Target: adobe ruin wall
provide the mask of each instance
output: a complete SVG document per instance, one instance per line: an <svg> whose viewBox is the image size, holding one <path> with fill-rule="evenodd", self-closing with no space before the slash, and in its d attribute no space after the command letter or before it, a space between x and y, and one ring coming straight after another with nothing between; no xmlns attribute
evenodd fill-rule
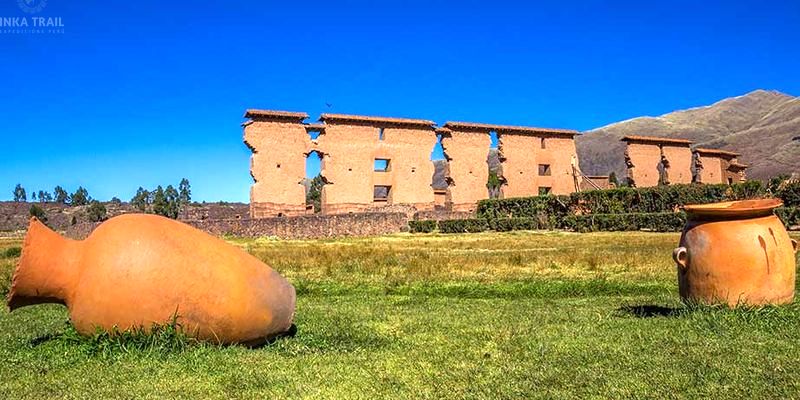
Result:
<svg viewBox="0 0 800 400"><path fill-rule="evenodd" d="M715 149L699 148L694 149L695 162L694 166L695 172L695 182L711 184L728 183L728 184L741 182L746 179L745 171L748 166L738 163L739 153L732 152Z"/></svg>
<svg viewBox="0 0 800 400"><path fill-rule="evenodd" d="M462 122L448 122L438 129L433 121L414 119L378 117L324 113L316 124L306 123L307 113L261 110L248 110L245 115L244 141L252 151L251 172L254 182L251 191L250 213L253 218L303 215L315 212L306 205L306 158L314 151L321 156L321 173L324 183L321 193L321 213L328 215L370 211L400 205L412 207L416 211L427 211L442 208L451 212L474 212L478 201L490 198L488 157L492 143L491 134L497 134L499 162L499 196L504 198L534 196L545 194L569 194L580 190L609 187L595 177L586 177L581 173L574 138L578 131ZM625 156L628 167L627 184L640 187L697 182L737 182L744 179L744 166L732 159L721 159L719 155L694 155L689 140L641 136L627 136L621 140L627 142ZM438 135L446 161L445 174L446 188L433 188L434 163L429 159ZM313 140L310 132L319 132Z"/></svg>

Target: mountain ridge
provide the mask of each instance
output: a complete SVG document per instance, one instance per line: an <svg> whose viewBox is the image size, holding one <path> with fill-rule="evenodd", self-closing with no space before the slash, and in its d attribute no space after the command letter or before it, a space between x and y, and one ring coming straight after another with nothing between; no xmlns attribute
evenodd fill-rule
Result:
<svg viewBox="0 0 800 400"><path fill-rule="evenodd" d="M625 176L624 151L626 145L618 140L628 135L658 136L693 140L696 146L717 148L741 153L740 161L749 164L748 177L763 180L782 173L800 172L800 98L777 91L759 89L743 95L720 100L710 105L678 110L655 117L647 116L636 117L583 132L576 139L581 169L586 175L606 175L613 172L619 177Z"/></svg>

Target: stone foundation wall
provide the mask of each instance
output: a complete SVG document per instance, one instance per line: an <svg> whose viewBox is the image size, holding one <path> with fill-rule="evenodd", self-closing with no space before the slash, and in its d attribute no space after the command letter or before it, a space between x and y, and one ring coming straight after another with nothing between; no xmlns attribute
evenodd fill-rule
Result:
<svg viewBox="0 0 800 400"><path fill-rule="evenodd" d="M475 218L477 213L468 211L466 212L453 211L441 210L433 210L429 211L422 211L415 213L413 220L436 220L438 221L442 220L463 219Z"/></svg>
<svg viewBox="0 0 800 400"><path fill-rule="evenodd" d="M362 213L360 214L325 215L308 215L304 216L251 219L231 219L182 221L197 228L216 236L228 235L240 237L277 237L283 239L307 239L358 236L370 236L390 234L407 231L408 225L408 216L404 213ZM98 224L85 222L71 226L66 230L66 235L74 239L82 239L88 236Z"/></svg>
<svg viewBox="0 0 800 400"><path fill-rule="evenodd" d="M30 207L35 204L44 210L48 226L58 231L65 231L73 225L88 223L87 206L72 206L54 203L12 202L0 202L0 231L17 231L27 229L30 216ZM182 210L178 219L183 220L226 219L249 218L249 205L242 203L197 203L189 205ZM140 212L128 203L113 203L109 202L104 204L108 218L125 213L135 213Z"/></svg>

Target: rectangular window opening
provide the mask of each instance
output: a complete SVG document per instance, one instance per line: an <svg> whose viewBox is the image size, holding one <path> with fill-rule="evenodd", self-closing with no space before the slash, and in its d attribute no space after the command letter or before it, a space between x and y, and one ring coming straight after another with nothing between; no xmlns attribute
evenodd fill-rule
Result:
<svg viewBox="0 0 800 400"><path fill-rule="evenodd" d="M377 172L387 172L389 171L390 161L389 159L375 159L374 162L374 171Z"/></svg>
<svg viewBox="0 0 800 400"><path fill-rule="evenodd" d="M385 133L384 128L378 128L378 137L379 141L383 141L385 138Z"/></svg>
<svg viewBox="0 0 800 400"><path fill-rule="evenodd" d="M549 164L539 164L538 167L538 175L541 176L550 176L551 174L551 168Z"/></svg>
<svg viewBox="0 0 800 400"><path fill-rule="evenodd" d="M374 202L388 202L390 196L391 186L376 185L374 188Z"/></svg>
<svg viewBox="0 0 800 400"><path fill-rule="evenodd" d="M544 138L540 138L540 145L541 149L546 149L546 139Z"/></svg>
<svg viewBox="0 0 800 400"><path fill-rule="evenodd" d="M547 195L549 195L551 192L551 187L547 187L543 186L541 187L539 187L538 192L540 196Z"/></svg>

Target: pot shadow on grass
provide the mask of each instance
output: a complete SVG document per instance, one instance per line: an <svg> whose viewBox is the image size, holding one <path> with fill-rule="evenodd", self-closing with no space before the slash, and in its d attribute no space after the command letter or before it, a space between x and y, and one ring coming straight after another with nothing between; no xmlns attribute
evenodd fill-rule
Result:
<svg viewBox="0 0 800 400"><path fill-rule="evenodd" d="M258 341L253 343L221 344L218 346L241 346L247 348L255 349L267 347L279 341L293 339L297 335L298 329L296 324L292 324L288 330L267 338L267 341ZM65 330L57 332L52 332L37 336L27 341L28 346L34 348L46 344L51 341L70 340L74 343L79 343L75 341L76 333L70 334ZM91 339L86 338L87 342Z"/></svg>
<svg viewBox="0 0 800 400"><path fill-rule="evenodd" d="M58 332L56 333L49 333L42 335L36 337L29 340L27 345L30 347L36 347L46 343L50 341L58 339L63 336L63 332Z"/></svg>
<svg viewBox="0 0 800 400"><path fill-rule="evenodd" d="M626 316L633 316L639 318L670 317L676 317L682 315L685 311L685 307L667 307L659 305L629 305L621 307L616 310L619 314Z"/></svg>

